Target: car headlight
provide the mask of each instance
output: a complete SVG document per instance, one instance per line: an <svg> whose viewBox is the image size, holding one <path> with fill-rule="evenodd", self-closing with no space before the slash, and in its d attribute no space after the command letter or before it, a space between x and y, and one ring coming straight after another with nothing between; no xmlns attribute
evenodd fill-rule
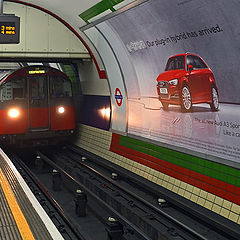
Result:
<svg viewBox="0 0 240 240"><path fill-rule="evenodd" d="M57 108L57 113L62 114L65 112L65 108L61 106Z"/></svg>
<svg viewBox="0 0 240 240"><path fill-rule="evenodd" d="M178 79L172 79L174 80L170 80L169 83L171 85L175 85L175 87L178 83Z"/></svg>
<svg viewBox="0 0 240 240"><path fill-rule="evenodd" d="M8 116L11 118L18 118L20 114L20 113L19 109L13 108L11 109L9 109L8 112Z"/></svg>

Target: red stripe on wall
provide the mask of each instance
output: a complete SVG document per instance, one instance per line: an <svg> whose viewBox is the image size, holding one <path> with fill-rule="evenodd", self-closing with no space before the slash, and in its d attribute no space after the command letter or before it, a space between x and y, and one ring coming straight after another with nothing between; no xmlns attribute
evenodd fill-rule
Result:
<svg viewBox="0 0 240 240"><path fill-rule="evenodd" d="M110 147L110 151L113 151L111 150L115 148L114 147L113 148L114 144L118 145L120 140L120 135L113 133L112 134L112 138Z"/></svg>
<svg viewBox="0 0 240 240"><path fill-rule="evenodd" d="M118 154L159 171L192 185L218 196L228 200L237 204L240 204L240 188L235 186L218 180L202 174L193 171L182 167L148 155L129 148L119 145L119 140L120 136L116 134L113 134L110 150Z"/></svg>
<svg viewBox="0 0 240 240"><path fill-rule="evenodd" d="M99 78L102 79L107 79L106 72L102 70L99 69L99 67L97 68L98 70ZM97 64L97 66L98 66L98 65Z"/></svg>

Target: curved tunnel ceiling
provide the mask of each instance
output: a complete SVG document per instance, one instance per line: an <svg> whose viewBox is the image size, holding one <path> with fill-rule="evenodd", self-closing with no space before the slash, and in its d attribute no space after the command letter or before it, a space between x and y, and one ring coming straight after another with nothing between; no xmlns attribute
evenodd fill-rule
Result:
<svg viewBox="0 0 240 240"><path fill-rule="evenodd" d="M96 0L92 1L87 1L70 0L66 2L67 1L61 0L42 1L40 0L28 0L24 1L14 0L10 0L8 1L14 2L32 5L46 10L50 12L59 17L71 25L78 26L78 27L83 26L84 22L78 15L86 8L90 7L99 1Z"/></svg>
<svg viewBox="0 0 240 240"><path fill-rule="evenodd" d="M41 1L43 0L27 0L23 1L19 0L6 0L6 2L13 2L36 8L54 17L60 21L76 35L80 39L87 49L91 56L94 62L98 72L100 79L106 79L105 68L103 64L102 60L97 51L95 47L85 34L80 30L82 27L87 25L89 16L92 20L96 20L96 18L102 17L117 10L135 2L142 2L146 0L108 0L83 0L85 1L71 0L67 1L61 0ZM82 16L81 14L87 14L87 18Z"/></svg>
<svg viewBox="0 0 240 240"><path fill-rule="evenodd" d="M37 6L37 7L45 9L58 16L72 26L76 30L84 26L89 19L89 23L100 17L104 16L108 14L116 11L130 4L147 1L145 0L113 0L115 1L109 0L68 0L70 1L58 0L45 1L39 0L23 0L25 1L17 0L5 0L15 2L28 4Z"/></svg>
<svg viewBox="0 0 240 240"><path fill-rule="evenodd" d="M1 57L8 58L6 57L23 58L61 58L65 59L72 58L78 59L85 58L90 58L89 54L85 46L80 42L78 37L66 26L58 19L36 8L12 2L4 2L3 9L4 14L14 14L20 18L20 42L17 44L1 44L0 47L1 53Z"/></svg>

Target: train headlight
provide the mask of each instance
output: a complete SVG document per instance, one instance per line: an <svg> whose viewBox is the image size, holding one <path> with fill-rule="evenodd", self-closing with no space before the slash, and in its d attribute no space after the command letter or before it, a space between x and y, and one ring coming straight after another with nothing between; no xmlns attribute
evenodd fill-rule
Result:
<svg viewBox="0 0 240 240"><path fill-rule="evenodd" d="M8 115L11 119L12 118L18 118L20 114L20 111L18 109L14 108L10 109L9 108Z"/></svg>
<svg viewBox="0 0 240 240"><path fill-rule="evenodd" d="M61 106L62 107L58 107L57 109L57 113L62 114L65 112L65 108Z"/></svg>

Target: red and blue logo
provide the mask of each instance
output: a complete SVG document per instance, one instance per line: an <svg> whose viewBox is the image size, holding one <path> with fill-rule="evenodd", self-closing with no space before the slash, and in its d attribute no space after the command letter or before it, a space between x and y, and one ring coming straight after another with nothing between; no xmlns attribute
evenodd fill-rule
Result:
<svg viewBox="0 0 240 240"><path fill-rule="evenodd" d="M123 97L123 96L119 88L116 88L115 91L115 99L118 106L121 106L122 105Z"/></svg>

